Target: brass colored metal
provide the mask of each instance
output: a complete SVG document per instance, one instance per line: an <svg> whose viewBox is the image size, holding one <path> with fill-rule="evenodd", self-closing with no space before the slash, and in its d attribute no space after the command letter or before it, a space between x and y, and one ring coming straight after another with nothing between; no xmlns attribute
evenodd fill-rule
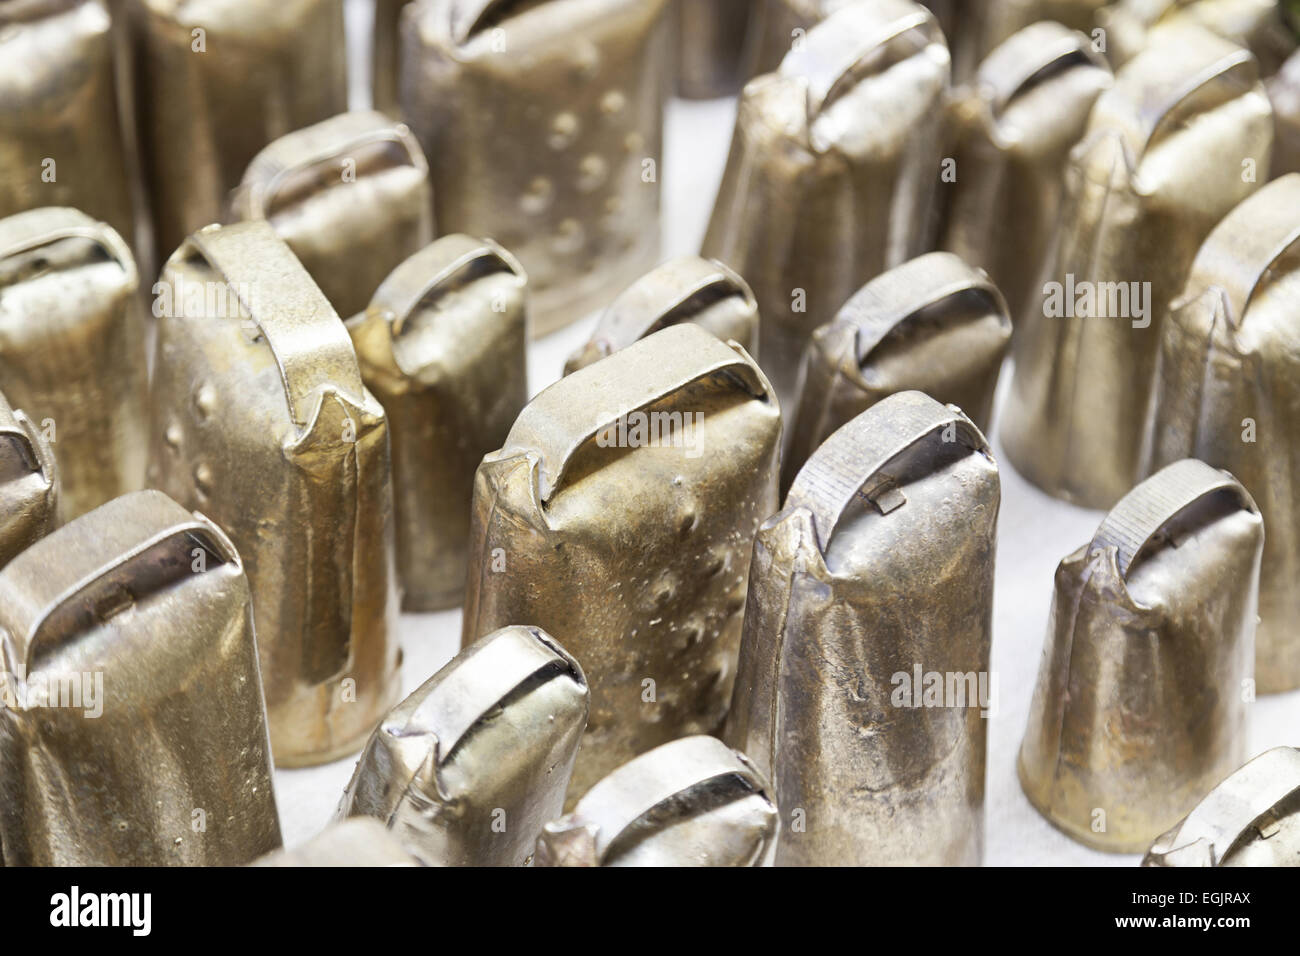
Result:
<svg viewBox="0 0 1300 956"><path fill-rule="evenodd" d="M357 817L333 823L307 843L290 850L281 850L258 859L252 865L260 867L411 867L420 865L401 845L393 833L376 820L366 817Z"/></svg>
<svg viewBox="0 0 1300 956"><path fill-rule="evenodd" d="M940 188L952 191L941 245L970 264L985 269L1006 298L1013 322L1020 322L1027 312L1042 309L1042 288L1049 275L1052 240L1061 215L1066 165L1071 148L1082 138L1096 98L1113 83L1109 68L1085 35L1052 22L1038 22L1017 33L997 47L980 65L974 82L957 93L953 107L952 156L955 162L955 182Z"/></svg>
<svg viewBox="0 0 1300 956"><path fill-rule="evenodd" d="M847 6L811 30L799 48L791 51L776 72L751 81L742 95L731 153L704 244L704 255L729 264L754 287L761 318L762 363L784 407L792 407L798 369L807 341L866 280L925 251L929 246L928 226L938 178L943 99L948 85L948 53L937 25L927 10L908 0L880 0Z"/></svg>
<svg viewBox="0 0 1300 956"><path fill-rule="evenodd" d="M972 268L951 253L938 252L923 255L879 276L854 295L840 311L835 320L815 332L804 356L799 402L791 411L793 421L782 466L783 488L788 488L806 461L830 435L882 399L897 392L915 390L960 407L981 431L988 430L1000 368L1010 342L1012 329L1005 300L983 271Z"/></svg>
<svg viewBox="0 0 1300 956"><path fill-rule="evenodd" d="M672 0L676 19L677 91L681 96L692 99L703 99L734 95L739 92L747 76L747 45L755 0Z"/></svg>
<svg viewBox="0 0 1300 956"><path fill-rule="evenodd" d="M541 626L582 662L591 687L591 714L569 791L570 804L606 774L640 753L683 735L715 731L725 719L738 648L752 534L776 506L780 415L766 379L747 355L691 323L669 327L555 383L527 404L501 450L486 456L476 476L462 645L518 620Z"/></svg>
<svg viewBox="0 0 1300 956"><path fill-rule="evenodd" d="M565 363L565 375L585 367L663 328L684 322L691 322L705 328L723 341L737 341L753 358L758 356L759 317L754 294L745 280L721 263L695 256L685 256L663 263L628 287L603 314L589 341Z"/></svg>
<svg viewBox="0 0 1300 956"><path fill-rule="evenodd" d="M0 692L0 834L5 865L233 865L247 862L281 845L248 584L239 556L223 532L203 515L191 514L156 490L126 494L55 531L12 560L0 573L0 641L4 660Z"/></svg>
<svg viewBox="0 0 1300 956"><path fill-rule="evenodd" d="M1276 178L1289 173L1300 172L1300 51L1287 59L1275 75L1267 81L1267 89L1274 114L1275 131L1271 178Z"/></svg>
<svg viewBox="0 0 1300 956"><path fill-rule="evenodd" d="M419 861L428 865L512 866L529 864L542 826L560 814L588 712L588 689L580 665L539 628L512 625L471 644L390 713L369 740L339 807L339 817L371 816L380 819Z"/></svg>
<svg viewBox="0 0 1300 956"><path fill-rule="evenodd" d="M1051 616L1018 767L1022 787L1030 802L1054 825L1084 845L1113 852L1141 852L1244 759L1247 687L1251 678L1263 525L1254 501L1236 479L1199 461L1187 459L1168 466L1127 494L1106 517L1090 543L1066 557L1058 567Z"/></svg>
<svg viewBox="0 0 1300 956"><path fill-rule="evenodd" d="M0 568L28 546L54 529L58 520L59 480L53 451L40 432L23 411L12 409L0 393Z"/></svg>
<svg viewBox="0 0 1300 956"><path fill-rule="evenodd" d="M1300 866L1300 748L1276 747L1254 758L1217 785L1179 824L1156 839L1142 861L1142 866L1183 867Z"/></svg>
<svg viewBox="0 0 1300 956"><path fill-rule="evenodd" d="M34 209L0 220L0 384L9 402L25 411L50 436L60 467L62 517L69 520L123 493L143 488L147 442L147 359L135 261L123 240L113 229L71 208Z"/></svg>
<svg viewBox="0 0 1300 956"><path fill-rule="evenodd" d="M1251 492L1262 513L1267 531L1259 599L1260 623L1256 643L1255 674L1259 689L1266 693L1300 689L1300 589L1300 421L1295 410L1300 402L1300 355L1296 319L1300 305L1300 174L1291 174L1267 184L1227 215L1209 236L1197 256L1184 294L1175 302L1165 326L1156 373L1146 468L1148 472L1183 457L1195 457L1232 472Z"/></svg>
<svg viewBox="0 0 1300 956"><path fill-rule="evenodd" d="M160 282L162 300L152 400L151 484L217 520L240 548L252 588L273 750L277 765L292 766L326 762L356 751L396 699L399 652L388 625L398 611L393 565L393 512L387 427L383 409L363 386L357 359L343 323L284 243L264 221L200 229L168 261Z"/></svg>
<svg viewBox="0 0 1300 956"><path fill-rule="evenodd" d="M0 218L31 209L54 206L73 207L108 223L130 242L133 232L133 217L114 82L110 14L102 0L10 0L0 6Z"/></svg>
<svg viewBox="0 0 1300 956"><path fill-rule="evenodd" d="M353 112L340 115L281 137L256 155L231 200L233 220L265 219L270 222L341 316L350 317L364 310L376 289L390 271L433 240L433 228L428 168L420 147L405 125L374 112Z"/></svg>
<svg viewBox="0 0 1300 956"><path fill-rule="evenodd" d="M429 157L438 229L491 238L518 256L530 278L534 335L544 335L592 312L652 265L659 256L659 172L664 104L671 85L667 0L535 0L524 5L503 0L417 0L403 12L400 95L402 111Z"/></svg>
<svg viewBox="0 0 1300 956"><path fill-rule="evenodd" d="M688 736L662 745L629 761L596 784L578 803L573 813L547 824L537 842L536 865L574 867L647 867L670 866L711 867L755 867L771 865L777 827L777 811L768 783L745 756L710 736Z"/></svg>
<svg viewBox="0 0 1300 956"><path fill-rule="evenodd" d="M375 0L371 52L372 103L375 109L393 116L400 115L399 98L399 70L400 24L403 12L410 0Z"/></svg>
<svg viewBox="0 0 1300 956"><path fill-rule="evenodd" d="M347 110L343 0L125 0L131 31L135 117L144 174L149 191L156 259L165 260L194 230L221 220L226 200L259 150L279 137Z"/></svg>
<svg viewBox="0 0 1300 956"><path fill-rule="evenodd" d="M1090 507L1107 508L1127 492L1138 478L1139 455L1161 329L1170 303L1182 289L1198 247L1220 218L1258 187L1257 178L1247 174L1255 163L1261 180L1269 167L1273 117L1253 59L1247 51L1197 28L1183 27L1142 53L1120 72L1113 87L1097 99L1085 138L1071 155L1052 282L1044 285L1042 307L1020 316L1013 344L1014 374L999 433L1006 456L1027 479L1050 494Z"/></svg>
<svg viewBox="0 0 1300 956"><path fill-rule="evenodd" d="M463 600L474 475L483 456L501 446L528 397L526 359L527 332L526 277L512 256L493 242L455 235L443 237L403 262L378 289L368 311L348 322L364 381L383 406L389 422L393 459L397 562L404 611L433 611L457 606Z"/></svg>
<svg viewBox="0 0 1300 956"><path fill-rule="evenodd" d="M785 822L775 856L777 865L978 865L982 856L987 724L984 718L994 704L989 672L994 562L1000 487L997 467L979 430L959 411L912 390L885 398L829 437L797 476L783 510L764 523L755 539L740 661L725 741L749 754L759 772L770 778ZM935 675L954 696L933 700L922 696L923 675ZM906 697L901 682L915 682Z"/></svg>
<svg viewBox="0 0 1300 956"><path fill-rule="evenodd" d="M1191 23L1250 49L1259 62L1261 75L1270 77L1296 48L1296 38L1287 24L1280 0L1117 0L1098 13L1098 20L1107 37L1107 54L1117 68L1128 62L1148 46L1162 41L1162 33Z"/></svg>
<svg viewBox="0 0 1300 956"><path fill-rule="evenodd" d="M979 63L997 46L1025 27L1041 21L1051 21L1072 29L1088 32L1094 27L1098 10L1111 0L922 0L923 5L933 13L951 50L954 81L964 82L970 78ZM861 0L760 0L756 18L755 57L751 72L767 72L774 69L796 41L801 41L812 27L838 10Z"/></svg>
<svg viewBox="0 0 1300 956"><path fill-rule="evenodd" d="M1090 45L1099 14L1112 0L958 0L948 0L943 6L956 8L952 15L953 25L951 30L941 16L953 50L954 76L963 81L969 79L991 52L1023 29L1044 21L1088 34ZM1024 49L1026 56L1031 51Z"/></svg>

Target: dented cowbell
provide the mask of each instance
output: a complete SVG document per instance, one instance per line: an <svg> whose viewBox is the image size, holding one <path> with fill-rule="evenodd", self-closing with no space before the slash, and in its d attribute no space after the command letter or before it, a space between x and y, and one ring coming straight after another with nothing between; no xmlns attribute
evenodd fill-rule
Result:
<svg viewBox="0 0 1300 956"><path fill-rule="evenodd" d="M1018 767L1022 788L1032 804L1061 831L1089 847L1115 852L1141 852L1243 760L1248 701L1253 699L1252 664L1263 525L1254 501L1234 477L1190 458L1172 464L1136 487L1109 512L1090 542L1065 558L1057 568L1051 614Z"/></svg>
<svg viewBox="0 0 1300 956"><path fill-rule="evenodd" d="M152 397L151 484L218 521L239 548L252 586L272 743L277 764L290 766L324 762L357 750L397 697L398 648L388 629L397 612L392 553L393 515L387 426L383 410L363 385L357 359L343 323L288 248L265 221L200 229L173 255L159 283L162 304Z"/></svg>
<svg viewBox="0 0 1300 956"><path fill-rule="evenodd" d="M147 358L135 260L124 242L112 228L73 209L53 207L31 210L0 220L0 385L12 406L22 408L50 441L60 465L63 518L71 519L121 494L143 487L147 446Z"/></svg>
<svg viewBox="0 0 1300 956"><path fill-rule="evenodd" d="M900 391L919 390L944 403L956 404L982 432L988 430L1000 368L1010 342L1012 329L1005 301L985 273L947 252L925 254L877 277L856 293L829 324L815 331L804 356L798 404L787 412L792 423L782 467L783 487L787 489L804 463L830 434L882 399Z"/></svg>
<svg viewBox="0 0 1300 956"><path fill-rule="evenodd" d="M54 454L47 440L21 409L12 409L0 393L0 568L28 546L54 529L58 520L59 482Z"/></svg>
<svg viewBox="0 0 1300 956"><path fill-rule="evenodd" d="M438 230L493 238L519 258L531 281L535 335L544 335L592 312L654 263L659 253L660 164L664 103L671 87L667 0L538 0L523 5L505 0L416 0L402 10L400 100L403 114L421 143L430 164Z"/></svg>
<svg viewBox="0 0 1300 956"><path fill-rule="evenodd" d="M385 717L368 742L339 806L339 817L369 816L381 819L411 854L426 865L514 866L530 863L542 826L562 813L566 789L588 714L588 687L580 665L539 628L511 626L492 633L466 648Z"/></svg>
<svg viewBox="0 0 1300 956"><path fill-rule="evenodd" d="M929 224L939 173L943 99L948 86L949 62L943 38L930 12L909 0L883 0L846 6L815 27L774 72L749 82L742 96L728 162L703 247L703 254L728 264L754 287L761 319L761 365L771 379L783 407L792 407L800 360L809 337L868 279L925 251L930 245Z"/></svg>
<svg viewBox="0 0 1300 956"><path fill-rule="evenodd" d="M1251 866L1300 867L1300 748L1276 747L1252 759L1223 780L1175 827L1154 840L1141 864L1150 867L1232 867Z"/></svg>
<svg viewBox="0 0 1300 956"><path fill-rule="evenodd" d="M67 524L31 546L0 571L0 639L5 667L0 679L0 835L5 865L237 865L276 849L281 839L272 786L272 768L248 585L239 556L224 532L202 515L190 513L158 491L124 495Z"/></svg>
<svg viewBox="0 0 1300 956"><path fill-rule="evenodd" d="M704 328L723 341L736 341L754 358L758 357L759 317L753 292L743 278L721 263L696 256L684 256L664 263L643 276L622 292L602 315L588 342L565 362L565 375L587 366L630 344L671 325L689 321Z"/></svg>
<svg viewBox="0 0 1300 956"><path fill-rule="evenodd" d="M109 224L129 242L133 234L133 216L114 80L112 28L109 12L103 0L18 0L0 5L0 218L30 209L53 206L73 207Z"/></svg>
<svg viewBox="0 0 1300 956"><path fill-rule="evenodd" d="M390 271L433 240L433 223L427 163L416 140L406 126L375 112L348 112L281 137L256 154L229 202L233 221L266 219L299 259L340 316L347 318L365 310L370 298Z"/></svg>
<svg viewBox="0 0 1300 956"><path fill-rule="evenodd" d="M777 830L777 811L768 782L745 756L710 736L687 736L660 746L622 765L590 789L570 814L547 824L537 842L536 865L570 867L649 867L672 866L703 867L757 867L771 865Z"/></svg>
<svg viewBox="0 0 1300 956"><path fill-rule="evenodd" d="M1227 215L1215 228L1198 253L1183 295L1175 302L1166 321L1157 364L1146 463L1147 472L1184 457L1195 457L1232 472L1250 491L1262 514L1266 528L1259 600L1260 623L1256 642L1255 675L1261 692L1279 692L1300 688L1300 590L1300 420L1293 411L1300 402L1300 351L1297 347L1296 317L1300 312L1300 174L1291 174L1267 184Z"/></svg>
<svg viewBox="0 0 1300 956"><path fill-rule="evenodd" d="M717 731L725 718L737 656L752 534L776 506L780 415L766 380L748 356L692 324L662 330L562 379L532 400L520 415L501 450L486 456L476 476L462 645L518 620L541 626L581 662L591 687L591 713L570 788L570 803L606 774L647 749L684 735Z"/></svg>
<svg viewBox="0 0 1300 956"><path fill-rule="evenodd" d="M776 865L978 865L982 857L987 723L998 702L990 664L994 562L1000 495L998 469L979 430L960 411L912 390L884 398L830 436L800 471L781 511L763 523L754 541L740 661L725 741L744 751L771 781L782 818Z"/></svg>
<svg viewBox="0 0 1300 956"><path fill-rule="evenodd" d="M221 219L227 199L260 149L277 138L347 110L346 57L342 0L201 0L181 4L178 0L121 0L130 30L134 118L152 218L155 261L164 262L189 234Z"/></svg>
<svg viewBox="0 0 1300 956"><path fill-rule="evenodd" d="M952 177L942 176L940 189L949 193L941 246L987 272L1006 298L1013 322L1019 322L1028 310L1041 308L1043 283L1047 280L1053 236L1060 217L1069 152L1082 137L1096 98L1113 83L1109 67L1085 35L1056 23L1039 22L1025 28L994 49L979 67L973 82L957 91L952 107Z"/></svg>
<svg viewBox="0 0 1300 956"><path fill-rule="evenodd" d="M474 474L484 455L500 447L528 397L526 358L527 334L527 280L515 258L491 241L453 234L439 239L403 262L379 287L367 311L347 321L365 383L386 410L392 449L397 565L404 611L435 611L459 605L463 599Z"/></svg>
<svg viewBox="0 0 1300 956"><path fill-rule="evenodd" d="M1161 329L1170 303L1181 291L1199 246L1216 223L1267 176L1272 135L1271 111L1253 59L1246 50L1195 27L1169 32L1120 71L1113 86L1097 99L1085 137L1072 152L1067 172L1067 196L1059 225L1051 281L1044 283L1040 306L1019 317L1013 344L1014 370L1009 398L1003 407L1000 435L1005 454L1021 474L1048 493L1090 508L1110 508L1139 478L1139 458Z"/></svg>

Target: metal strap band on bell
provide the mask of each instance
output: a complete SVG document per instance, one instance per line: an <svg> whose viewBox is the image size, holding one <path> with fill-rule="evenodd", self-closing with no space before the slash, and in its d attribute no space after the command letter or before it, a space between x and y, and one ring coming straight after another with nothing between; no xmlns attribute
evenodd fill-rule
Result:
<svg viewBox="0 0 1300 956"><path fill-rule="evenodd" d="M987 445L983 435L958 409L939 403L920 392L911 391L896 394L875 405L832 434L817 450L795 479L786 499L786 508L803 507L812 513L820 547L825 550L836 527L851 503L862 494L863 487L889 463L917 445L934 439L952 425L959 443L976 451L987 451Z"/></svg>
<svg viewBox="0 0 1300 956"><path fill-rule="evenodd" d="M858 325L857 354L859 363L865 362L875 348L899 325L923 310L965 293L978 293L988 298L992 307L1008 324L1006 303L1001 293L982 270L972 268L954 254L935 252L918 257L882 274L865 286L846 303L838 317L848 319Z"/></svg>
<svg viewBox="0 0 1300 956"><path fill-rule="evenodd" d="M1243 201L1219 223L1202 246L1193 265L1192 274L1200 290L1214 288L1221 292L1226 304L1226 318L1237 328L1245 318L1251 302L1263 281L1280 259L1294 251L1300 240L1300 173L1290 173L1269 183Z"/></svg>
<svg viewBox="0 0 1300 956"><path fill-rule="evenodd" d="M929 11L918 4L896 0L879 0L872 4L852 4L837 11L808 33L802 45L786 53L778 71L782 76L803 78L807 84L807 110L810 121L818 116L858 82L866 65L882 47L913 31L924 30L927 43L941 39L937 22Z"/></svg>
<svg viewBox="0 0 1300 956"><path fill-rule="evenodd" d="M665 329L561 380L535 397L520 414L503 447L503 455L539 452L539 497L545 504L562 482L565 471L577 450L607 427L693 383L711 378L722 379L755 398L770 400L766 383L750 361L708 332L690 323ZM572 396L578 393L601 396L602 406L575 406ZM647 364L642 353L653 349L655 362Z"/></svg>
<svg viewBox="0 0 1300 956"><path fill-rule="evenodd" d="M1051 74L1076 65L1102 66L1102 61L1092 50L1087 38L1080 33L1053 21L1040 21L1018 32L991 52L977 72L977 84L988 91L991 110L996 115L1004 111L1013 100Z"/></svg>
<svg viewBox="0 0 1300 956"><path fill-rule="evenodd" d="M1208 845L1213 863L1217 865L1238 841L1257 821L1274 807L1300 793L1300 750L1290 747L1277 747L1258 756L1214 788L1191 812L1177 829L1177 848L1203 842Z"/></svg>
<svg viewBox="0 0 1300 956"><path fill-rule="evenodd" d="M577 814L583 824L595 827L594 840L597 860L603 860L609 849L623 833L663 805L684 793L718 783L734 782L739 793L764 792L765 784L750 765L717 738L706 736L694 736L675 741L635 758L596 784L579 802Z"/></svg>
<svg viewBox="0 0 1300 956"><path fill-rule="evenodd" d="M386 144L402 147L411 167L427 174L427 162L415 139L404 124L397 123L378 112L343 114L316 126L285 136L271 144L256 157L245 176L249 210L251 218L266 218L268 209L274 202L286 181L294 176L333 162L353 152L373 145Z"/></svg>
<svg viewBox="0 0 1300 956"><path fill-rule="evenodd" d="M97 244L110 259L131 275L133 282L136 270L134 261L128 246L114 230L75 209L64 207L44 207L17 214L4 220L0 230L0 259L16 256L66 239L82 239Z"/></svg>
<svg viewBox="0 0 1300 956"><path fill-rule="evenodd" d="M181 258L198 254L227 282L235 296L240 296L246 283L256 278L257 292L256 302L240 301L269 344L279 367L292 420L299 426L309 425L316 403L313 399L323 389L337 390L359 405L365 394L354 350L345 326L295 256L264 220L221 227L208 226L188 238L176 255Z"/></svg>
<svg viewBox="0 0 1300 956"><path fill-rule="evenodd" d="M756 307L754 296L747 283L736 273L718 261L694 256L685 256L647 274L619 295L600 319L595 335L613 341L616 350L677 322L699 312L718 301L731 297L742 297L750 310Z"/></svg>
<svg viewBox="0 0 1300 956"><path fill-rule="evenodd" d="M1114 546L1117 552L1117 567L1124 578L1140 556L1158 540L1161 529L1177 516L1206 498L1223 491L1233 492L1251 511L1258 511L1245 489L1229 474L1195 459L1185 459L1168 466L1138 486L1115 505L1105 518L1092 540L1090 552Z"/></svg>
<svg viewBox="0 0 1300 956"><path fill-rule="evenodd" d="M239 562L237 552L219 528L201 515L188 513L163 493L151 490L132 493L115 499L39 541L13 559L4 571L5 587L6 655L13 654L9 667L21 661L30 668L40 644L62 637L56 626L77 599L100 582L129 576L133 567L162 546L198 539L225 564ZM191 561L187 544L182 561L188 575Z"/></svg>
<svg viewBox="0 0 1300 956"><path fill-rule="evenodd" d="M1235 94L1249 90L1258 77L1258 66L1249 51L1200 29L1180 30L1180 43L1177 47L1177 57L1167 62L1165 75L1152 77L1138 88L1141 98L1138 102L1110 99L1105 102L1123 102L1126 113L1111 118L1126 136L1135 158L1140 156L1182 117L1180 107L1199 94L1217 86L1231 90ZM1153 47L1143 53L1149 56L1160 47Z"/></svg>
<svg viewBox="0 0 1300 956"><path fill-rule="evenodd" d="M456 234L442 237L405 260L392 271L375 293L372 301L387 313L394 336L400 336L406 320L436 294L441 295L462 286L469 275L493 272L510 273L523 280L523 269L512 255L493 241Z"/></svg>
<svg viewBox="0 0 1300 956"><path fill-rule="evenodd" d="M438 740L437 761L445 759L469 731L512 692L536 675L559 664L580 678L581 671L576 662L543 637L536 628L512 628L506 630L448 671L445 679L419 705L412 715L409 725L433 734Z"/></svg>

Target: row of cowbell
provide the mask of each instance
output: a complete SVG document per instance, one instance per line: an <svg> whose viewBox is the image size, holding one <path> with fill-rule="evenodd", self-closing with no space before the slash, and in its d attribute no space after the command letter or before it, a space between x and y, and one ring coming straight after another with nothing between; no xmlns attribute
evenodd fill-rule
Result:
<svg viewBox="0 0 1300 956"><path fill-rule="evenodd" d="M151 458L155 461L153 482L190 506L219 515L218 522L236 541L248 567L258 611L263 675L277 759L284 763L317 761L354 750L391 700L395 653L386 633L388 579L383 544L390 531L382 526L392 519L382 501L388 484L383 412L360 384L362 371L377 395L381 393L386 371L400 392L409 379L419 381L422 373L398 360L403 329L414 332L408 342L437 350L441 343L430 342L429 329L464 328L471 315L488 315L516 328L515 337L522 344L521 271L499 247L454 236L416 254L415 265L403 264L406 280L393 282L395 306L380 306L342 326L330 305L270 228L254 225L204 230L187 240L164 274L163 288L170 290L170 305L162 310L155 394L168 396L155 404ZM123 297L122 284L134 274L120 241L102 226L66 210L42 210L5 221L11 238L4 247L15 250L10 272L16 284L6 306L16 309L10 316L63 309L73 320L50 325L57 330L77 329L69 340L84 357L75 367L104 370L104 355L126 355L125 364L111 366L130 382L130 335L118 334L130 326L125 305L101 305ZM591 747L583 762L592 766L578 775L578 794L635 751L717 723L726 707L726 696L708 692L726 684L728 655L701 638L723 631L738 633L735 618L744 600L745 574L723 576L721 608L695 613L682 632L685 678L660 701L671 716L648 722L664 724L657 739L636 732L631 701L601 696L601 688L610 678L602 677L593 690L593 720L587 736L602 748ZM601 422L562 421L573 410L599 416L612 411L560 392L538 402L530 425L520 429L528 414L521 415L501 445L503 459L517 458L531 448L542 465L516 463L481 470L479 480L501 482L476 500L494 500L494 496L519 497L521 514L545 513L552 494L560 489L570 455L579 459L578 475L589 482L591 462L581 463L582 444L600 431ZM507 586L510 577L476 595L473 575L466 615L467 643L484 630L470 625L471 615L478 621L480 597L486 620L500 614L502 626L522 620L539 621L543 613L581 617L592 605L572 596L587 593L578 587L592 578L591 558L577 557L572 571L552 581L553 555L539 545L536 554L516 543L484 549L488 532L470 539L481 551L469 561L484 581L500 553L506 571L519 556L532 579L546 578L546 591L561 596L550 609L524 606L538 587ZM955 275L959 288L974 289L975 296L955 295L954 300L975 299L976 328L986 328L993 336L978 337L986 349L997 354L996 340L1005 336L1006 318L997 316L997 292L950 258L938 257L900 283L900 275L886 274L858 295L854 312L873 315L872 305L883 298L887 309L876 309L873 328L881 329L881 311L889 319L890 298L920 277ZM701 540L710 546L708 563L699 567L700 554L672 555L684 564L665 567L643 553L627 561L613 585L648 566L662 573L643 582L660 602L691 604L691 591L684 601L676 593L702 566L711 578L742 565L747 554L749 535L740 534L741 542L715 543L728 532L706 525ZM625 358L622 366L599 363L600 375L574 378L571 390L583 386L615 405L619 386L651 369L670 382L674 369L672 355ZM106 418L98 428L101 441L86 444L113 453L115 446L101 439L131 428L130 404L90 390L62 420L74 427L90 409ZM734 274L698 261L690 268L714 276L706 281L723 289L727 310L752 301ZM699 523L700 505L679 494L668 508L650 516L678 524L686 535ZM669 618L640 606L614 614L613 623L631 642L638 636L638 622L654 627ZM620 472L608 474L608 488L594 499L602 504L630 485L647 464L638 458ZM205 291L215 285L238 293L239 305L231 314L211 315ZM32 357L42 350L40 346L22 362L13 362L14 382L27 373L39 382L67 371L48 364L43 373ZM430 462L445 457L447 446L436 446L436 452L416 441L404 445L396 435L392 441L400 473L402 456L422 447ZM754 525L775 508L775 500L760 502L752 495L740 517ZM314 522L332 529L339 525L356 534L344 541L315 541ZM709 378L748 379L749 374L732 367L735 358L718 354L712 358L729 372L710 371ZM388 355L380 349L377 369L367 369L364 344L388 335ZM315 600L306 600L284 581L325 581ZM260 454L266 462L288 457L297 467L283 479L257 461ZM609 648L594 640L589 647L574 651L591 668ZM723 487L743 495L749 486L730 475L711 478L709 487ZM520 470L536 472L539 500L528 500L529 488L516 484ZM553 628L568 644L582 643L584 628L571 624ZM901 319L926 312L942 297L902 306ZM776 447L761 419L751 440L762 450ZM49 449L27 459L28 471L44 476ZM16 443L24 449L38 444L29 421L24 427L16 415L22 435ZM683 297L690 307L663 310L679 319L702 306L700 297ZM27 555L28 570L59 565L59 560ZM588 350L613 351L612 333L598 338ZM1211 251L1212 290L1226 283ZM619 540L645 544L650 532L640 528ZM338 556L349 553L358 572L350 579ZM962 361L979 353L963 347L952 364L967 373ZM501 362L477 370L497 384ZM887 489L882 489L884 506L892 512L899 501ZM184 289L205 290L193 311ZM1236 229L1254 236L1259 212L1252 207L1249 227ZM349 694L361 705L351 710L335 706ZM73 472L81 466L81 456L71 454L64 471ZM703 345L684 349L696 359L708 358ZM1243 244L1229 240L1218 245L1236 255ZM120 592L110 589L108 606L118 611ZM717 410L696 393L694 409ZM396 420L396 402L386 396L383 405ZM985 367L974 373L992 393ZM787 467L787 484L793 481L799 463ZM430 359L426 377L433 377L439 362ZM34 323L19 323L19 332L32 333ZM759 390L757 377L747 385L752 397ZM544 452L557 448L548 471ZM275 453L266 458L265 440L269 436ZM110 527L131 522L101 517ZM727 620L730 626L716 629L713 617ZM111 466L97 473L112 479L115 469ZM73 289L51 283L65 283L76 273ZM1289 180L1282 180L1268 190L1288 188ZM333 641L319 641L321 631L334 635ZM752 472L763 477L768 470L760 464ZM115 334L96 338L105 325ZM250 512L249 501L267 502ZM399 540L408 522L399 519ZM96 319L81 326L79 320L89 315ZM717 298L712 292L702 300L708 304ZM65 343L60 342L53 352L61 355ZM235 322L202 321L233 317ZM878 507L880 495L866 498ZM493 398L503 390L498 387L489 390ZM547 575L539 573L545 556ZM56 622L64 616L49 609ZM933 375L932 362L921 363ZM668 270L670 286L677 271ZM396 494L400 516L402 492ZM957 326L967 322L958 312ZM931 390L943 392L942 381ZM90 602L99 614L100 601ZM80 577L64 584L80 585ZM908 387L905 379L893 388ZM967 841L960 852L971 852ZM775 468L775 453L767 465ZM409 515L417 522L419 509ZM81 531L93 539L88 526ZM230 564L229 554L219 563Z"/></svg>
<svg viewBox="0 0 1300 956"><path fill-rule="evenodd" d="M475 481L462 652L378 722L345 791L337 815L380 822L326 834L308 847L266 862L596 865L976 864L981 860L994 564L1001 482L983 434L961 411L913 390L884 397L831 434L808 458L776 514L780 416L771 386L745 351L688 322L661 330L563 379L524 408L500 451L486 456ZM330 660L321 646L287 646L280 631L259 643L268 584L216 523L154 490L125 494L37 540L0 570L0 622L5 658L0 828L6 863L241 863L274 851L281 841L271 779L271 754L286 711L264 662L297 651L306 681L392 653L378 628L352 634L349 658ZM1019 770L1026 795L1063 831L1102 850L1142 850L1154 865L1279 864L1297 857L1300 751L1280 747L1243 766L1264 521L1246 489L1228 473L1189 458L1167 466L1124 496L1088 543L1062 561ZM390 669L378 681L332 677L291 729L338 727L340 711L372 722L397 688ZM620 445L591 396L613 396L617 422L648 414L703 417L659 443ZM382 500L344 515L350 532L391 519ZM383 472L383 456L355 455L352 488ZM315 536L330 537L337 515L312 515ZM81 696L53 704L48 695L71 680Z"/></svg>

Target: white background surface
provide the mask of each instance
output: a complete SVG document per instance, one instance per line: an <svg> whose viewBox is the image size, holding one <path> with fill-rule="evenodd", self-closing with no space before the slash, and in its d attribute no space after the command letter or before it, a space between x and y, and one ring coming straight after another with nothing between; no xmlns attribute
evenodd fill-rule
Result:
<svg viewBox="0 0 1300 956"><path fill-rule="evenodd" d="M1058 502L1029 485L1009 465L1001 464L1002 502L996 572L992 664L998 691L996 714L990 717L986 812L986 865L1134 865L1139 856L1100 853L1081 846L1054 829L1030 805L1018 785L1015 762L1037 673L1057 562L1090 539L1103 515ZM672 100L667 115L665 155L661 170L664 258L698 252L724 166L734 119L734 100L695 102ZM332 816L355 763L355 757L315 768L276 771L275 784L286 846L294 847L323 828ZM460 611L428 615L403 615L397 632L405 655L401 673L403 694L410 693L452 657L459 647ZM1278 745L1300 745L1300 692L1262 697L1252 707L1249 757ZM594 321L594 315L532 346L529 358L530 390L535 393L559 379L565 357L587 339ZM369 4L363 0L347 0L353 107L367 106ZM1002 462L995 423L993 431L995 453ZM1005 396L1009 368L1004 369L1001 392Z"/></svg>

